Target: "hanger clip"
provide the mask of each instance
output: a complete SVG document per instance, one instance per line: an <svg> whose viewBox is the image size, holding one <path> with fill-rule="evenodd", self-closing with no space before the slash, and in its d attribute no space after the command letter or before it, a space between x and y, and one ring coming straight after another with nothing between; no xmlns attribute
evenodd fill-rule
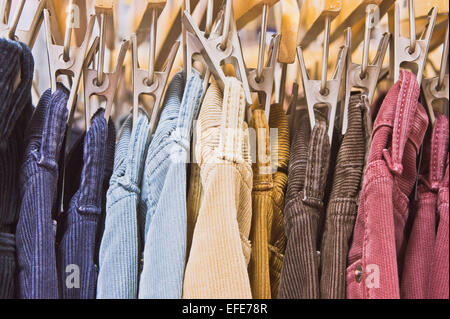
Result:
<svg viewBox="0 0 450 319"><path fill-rule="evenodd" d="M405 63L412 63L417 65L417 80L420 86L422 82L424 70L427 59L430 43L436 22L437 12L438 11L437 7L433 7L430 11L428 15L425 29L420 38L421 39L416 39L414 8L414 0L409 0L409 4L410 8L409 12L410 26L410 38L405 38L400 36L400 3L395 1L394 8L394 25L389 27L394 28L393 32L393 45L391 54L393 54L393 65L391 64L395 82L398 81L401 67Z"/></svg>
<svg viewBox="0 0 450 319"><path fill-rule="evenodd" d="M336 68L332 80L327 80L329 41L330 19L327 18L326 21L324 47L322 70L322 80L311 80L308 73L305 62L302 48L300 45L297 49L297 52L299 60L304 91L307 104L311 128L312 130L315 126L315 107L321 105L325 105L329 107L330 116L329 117L328 134L331 146L333 136L337 107L339 99L343 76L345 68L348 51L348 47L345 45L340 48Z"/></svg>
<svg viewBox="0 0 450 319"><path fill-rule="evenodd" d="M376 56L369 64L370 35L373 24L375 10L369 10L367 15L363 48L363 59L362 64L357 64L352 61L352 55L350 50L347 56L345 99L343 114L342 130L342 134L345 135L348 128L348 111L351 92L354 87L362 90L367 97L370 104L372 102L379 80L390 39L390 34L386 33L383 35L378 47ZM349 49L352 48L352 29L348 27L345 34L346 44Z"/></svg>
<svg viewBox="0 0 450 319"><path fill-rule="evenodd" d="M429 115L431 124L434 126L436 119L434 112L433 106L435 101L440 100L446 100L448 107L449 97L449 74L447 73L449 53L449 27L447 23L447 28L445 37L444 42L444 46L441 63L440 69L439 76L429 79L423 79L422 87L427 105Z"/></svg>
<svg viewBox="0 0 450 319"><path fill-rule="evenodd" d="M84 79L84 92L86 116L86 127L90 127L90 119L92 112L91 113L90 97L94 95L104 97L106 101L105 110L105 118L108 122L112 111L113 105L120 79L122 73L124 60L129 47L130 41L126 40L122 42L120 49L115 70L111 73L104 73L103 83L98 83L98 74L97 70L88 68L89 62L92 61L93 55L92 53L88 54L87 61L89 61L85 66L83 73ZM93 44L98 50L99 45L99 41Z"/></svg>
<svg viewBox="0 0 450 319"><path fill-rule="evenodd" d="M270 112L272 95L273 95L274 85L275 70L277 62L280 47L281 39L281 35L277 34L272 37L269 49L269 54L270 58L266 66L261 71L261 75L258 80L258 69L249 69L248 74L249 84L252 92L257 92L260 96L260 101L264 101L263 103L267 120L269 121Z"/></svg>
<svg viewBox="0 0 450 319"><path fill-rule="evenodd" d="M161 105L166 90L169 74L172 68L180 43L179 41L175 42L168 56L164 69L160 72L154 72L152 83L148 83L149 76L149 72L140 68L138 60L138 50L136 33L131 36L132 50L132 61L133 93L133 126L137 122L138 116L139 99L141 95L148 95L153 97L151 108L150 129L151 134L153 134L156 128L158 118L161 111Z"/></svg>
<svg viewBox="0 0 450 319"><path fill-rule="evenodd" d="M10 13L11 5L12 0L5 0L1 8L0 13L0 37L8 38L12 40L24 42L28 47L32 49L36 40L38 34L43 20L43 16L42 14L45 7L46 1L44 0L39 1L33 15L29 30L22 30L18 29L18 24L24 8L26 0L20 0L16 8L12 22L8 23L8 18Z"/></svg>
<svg viewBox="0 0 450 319"><path fill-rule="evenodd" d="M182 20L188 32L192 33L197 38L200 47L195 48L196 52L200 51L207 65L220 87L223 89L226 78L226 76L221 66L226 63L232 64L235 68L238 78L243 84L245 94L248 105L252 104L251 92L247 76L247 72L242 52L240 41L238 34L235 20L232 11L227 8L225 13L223 26L225 31L222 35L212 34L206 39L205 33L200 31L198 27L194 22L192 17L186 10L183 15ZM227 6L230 1L231 0L227 0Z"/></svg>

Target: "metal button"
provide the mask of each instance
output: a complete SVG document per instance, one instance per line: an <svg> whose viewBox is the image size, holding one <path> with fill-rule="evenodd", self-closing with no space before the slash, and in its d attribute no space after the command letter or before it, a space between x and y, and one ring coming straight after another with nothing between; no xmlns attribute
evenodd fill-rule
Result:
<svg viewBox="0 0 450 319"><path fill-rule="evenodd" d="M357 283L361 283L361 282L363 278L363 269L362 265L358 265L355 270L355 278L357 282Z"/></svg>

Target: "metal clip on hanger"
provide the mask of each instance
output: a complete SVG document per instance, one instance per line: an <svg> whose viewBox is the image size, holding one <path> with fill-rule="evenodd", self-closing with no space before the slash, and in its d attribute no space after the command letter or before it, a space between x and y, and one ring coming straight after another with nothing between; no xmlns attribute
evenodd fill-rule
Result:
<svg viewBox="0 0 450 319"><path fill-rule="evenodd" d="M256 70L248 70L248 74L249 84L252 92L257 92L260 96L260 100L264 101L265 114L268 122L270 116L271 102L274 85L274 77L275 67L279 54L281 35L277 35L272 38L270 50L270 58L266 68L264 68L264 64L266 40L267 29L268 25L269 1L262 1L263 5L261 29L258 54L258 62Z"/></svg>
<svg viewBox="0 0 450 319"><path fill-rule="evenodd" d="M429 47L437 17L437 7L433 7L429 12L425 29L420 39L416 39L415 13L414 10L414 0L408 0L409 12L410 38L405 38L400 36L400 4L395 1L394 8L394 24L390 23L390 28L393 29L393 44L391 48L391 73L393 70L394 77L394 81L398 81L401 67L403 63L413 63L417 65L417 80L420 86L421 85L423 77L424 68L426 63Z"/></svg>
<svg viewBox="0 0 450 319"><path fill-rule="evenodd" d="M88 49L93 30L95 21L95 16L91 15L89 21L85 37L80 47L70 48L72 32L72 16L73 10L70 10L71 14L68 15L67 20L66 30L63 47L54 43L50 20L50 12L44 8L44 18L46 31L47 49L51 82L51 89L54 93L57 89L58 76L62 75L66 75L71 83L70 92L67 103L67 107L69 111L67 122L67 132L65 136L63 145L67 146L67 142L70 138L71 128L76 107L77 96L83 69L85 65L85 59L88 53L93 51ZM61 211L63 210L63 206L65 173L65 156L63 156L63 172L61 190L61 197L59 202ZM71 1L68 8L72 8L73 4L72 0ZM65 149L62 153L65 154Z"/></svg>
<svg viewBox="0 0 450 319"><path fill-rule="evenodd" d="M376 14L377 18L374 22L373 26L379 23L392 5L395 0L354 0L350 1L342 1L342 9L333 28L330 38L330 42L333 43L341 38L348 26L352 28L352 39L353 47L349 48L353 52L359 48L359 44L363 42L365 35L363 31L365 29L367 9L375 5L377 12Z"/></svg>
<svg viewBox="0 0 450 319"><path fill-rule="evenodd" d="M204 59L220 87L223 89L226 78L225 74L221 67L224 63L228 63L234 65L238 77L243 84L246 99L248 104L252 104L252 100L249 83L247 77L247 73L240 42L232 9L232 0L227 0L225 9L223 29L222 35L218 36L212 34L206 39L204 32L201 32L194 22L191 15L186 10L183 16L183 23L188 31L195 35L201 45L201 51Z"/></svg>
<svg viewBox="0 0 450 319"><path fill-rule="evenodd" d="M11 5L12 0L5 0L1 8L0 13L0 38L3 37L23 42L31 49L33 48L35 41L41 27L43 19L42 13L45 7L46 1L42 0L38 2L37 7L33 15L29 30L21 30L17 29L19 21L23 11L26 1L22 0L18 3L11 24L12 25L8 25L8 18L10 13Z"/></svg>
<svg viewBox="0 0 450 319"><path fill-rule="evenodd" d="M345 135L348 128L348 111L351 92L353 88L358 88L363 90L363 95L364 93L367 97L370 104L373 99L376 90L389 43L390 37L390 33L385 33L382 38L379 45L376 56L370 64L369 61L369 55L371 31L374 25L375 13L378 8L374 5L369 5L367 14L364 39L363 56L362 64L353 63L351 51L352 45L352 30L349 26L346 31L346 44L349 49L347 57L345 99L343 115L342 134Z"/></svg>
<svg viewBox="0 0 450 319"><path fill-rule="evenodd" d="M330 144L332 143L337 107L342 80L342 76L345 69L346 59L348 51L348 46L342 46L339 53L336 68L332 80L327 81L329 45L330 25L330 18L326 18L325 21L324 43L321 80L310 80L304 59L302 47L300 45L297 49L298 56L300 64L303 86L307 103L311 129L315 128L315 117L314 108L318 105L326 105L330 108L329 129L328 133Z"/></svg>
<svg viewBox="0 0 450 319"><path fill-rule="evenodd" d="M261 42L260 45L260 57L262 57L262 60L258 60L258 65L257 69L249 69L248 76L250 87L253 92L258 92L260 102L264 101L265 114L268 122L269 121L271 106L271 101L274 88L274 83L275 69L279 53L281 38L281 34L273 35L270 45L269 50L269 60L266 67L261 67L264 63L264 51L261 47Z"/></svg>
<svg viewBox="0 0 450 319"><path fill-rule="evenodd" d="M195 35L188 30L184 26L183 28L186 33L185 37L186 41L186 48L185 59L186 61L184 67L186 71L186 79L190 77L194 68L193 63L196 58L202 58L202 63L204 64L205 68L203 76L203 92L201 100L205 97L211 74L211 72L203 58L202 53L202 45ZM208 0L207 5L206 20L204 36L208 38L211 36L218 36L218 28L213 26L213 20L214 0ZM216 22L216 27L218 24Z"/></svg>
<svg viewBox="0 0 450 319"><path fill-rule="evenodd" d="M91 110L90 103L90 97L94 95L104 97L106 101L105 112L105 117L106 121L109 121L116 93L119 83L120 77L122 73L122 68L129 45L129 39L122 42L115 70L111 73L104 73L103 70L105 53L106 37L105 27L106 25L106 20L105 13L100 13L100 41L99 48L97 70L88 68L92 58L86 58L87 63L83 71L84 81L84 87L85 109L86 114L85 118L86 122L86 128L90 127ZM111 12L113 9L112 2L111 4Z"/></svg>
<svg viewBox="0 0 450 319"><path fill-rule="evenodd" d="M139 67L138 50L137 38L136 34L131 35L132 49L132 62L133 94L133 128L138 118L139 99L141 95L148 95L153 98L151 107L150 128L150 133L153 134L156 128L158 117L160 113L162 102L167 85L169 74L172 68L180 42L175 42L168 56L166 64L163 71L159 72L155 72L155 53L156 41L157 9L161 9L161 5L166 1L159 1L153 2L149 1L147 9L151 10L152 16L150 36L150 45L149 66L148 70L144 70Z"/></svg>
<svg viewBox="0 0 450 319"><path fill-rule="evenodd" d="M86 127L90 128L90 116L91 114L90 97L94 95L104 97L106 101L105 110L105 117L106 121L109 121L120 78L125 57L128 50L130 41L126 40L122 42L115 70L111 73L104 73L103 75L104 79L101 85L98 79L98 70L88 68L87 64L83 72L84 78L84 92L86 116ZM99 64L96 68L100 68ZM100 50L99 55L102 54ZM99 60L103 62L103 59Z"/></svg>
<svg viewBox="0 0 450 319"><path fill-rule="evenodd" d="M50 20L50 15L49 11L45 9L44 14L46 28L47 48L51 81L51 86L52 92L55 92L57 88L57 80L59 75L67 75L72 84L67 104L69 112L68 125L70 127L72 123L80 80L82 75L85 58L89 48L89 44L93 30L95 20L95 16L91 15L90 17L86 36L81 46L73 48L70 47L72 28L70 24L71 20L70 16L68 17L68 21L65 38L64 46L54 44L51 31Z"/></svg>
<svg viewBox="0 0 450 319"><path fill-rule="evenodd" d="M152 82L149 81L149 71L140 69L138 59L138 51L136 34L131 35L132 48L133 92L133 126L137 121L138 117L139 97L142 95L148 95L153 97L150 124L150 132L153 134L156 128L157 120L161 110L161 105L167 85L169 74L172 68L180 42L175 42L168 56L166 64L163 71L159 72L153 71L153 74L151 74ZM154 45L154 42L149 45Z"/></svg>
<svg viewBox="0 0 450 319"><path fill-rule="evenodd" d="M449 97L449 74L447 73L449 53L449 27L447 23L447 28L445 37L444 42L444 46L441 63L440 69L439 76L434 78L428 79L424 79L422 86L427 106L431 124L434 126L436 119L433 108L433 102L437 100L444 99L446 100L448 105Z"/></svg>
<svg viewBox="0 0 450 319"><path fill-rule="evenodd" d="M186 81L188 76L190 75L190 71L191 63L188 63L189 56L190 52L189 53L187 34L186 26L182 23L182 37L183 59L183 73L185 81ZM182 17L183 15L184 17L185 13L191 14L190 0L184 0L182 6Z"/></svg>

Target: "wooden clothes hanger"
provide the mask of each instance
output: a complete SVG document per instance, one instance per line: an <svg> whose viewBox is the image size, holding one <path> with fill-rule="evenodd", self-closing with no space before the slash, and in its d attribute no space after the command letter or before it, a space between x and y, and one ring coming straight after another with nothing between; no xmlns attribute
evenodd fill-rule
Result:
<svg viewBox="0 0 450 319"><path fill-rule="evenodd" d="M233 0L233 10L237 28L239 30L246 26L250 22L260 16L262 11L264 16L266 10L267 12L269 8L276 4L279 0Z"/></svg>
<svg viewBox="0 0 450 319"><path fill-rule="evenodd" d="M300 18L301 28L305 32L299 36L301 37L299 42L302 48L305 49L327 28L329 29L331 23L339 14L342 8L342 0L325 0L321 1L305 1L301 9Z"/></svg>
<svg viewBox="0 0 450 319"><path fill-rule="evenodd" d="M300 21L300 12L297 0L280 0L281 14L281 26L280 30L281 34L280 50L278 58L278 62L282 64L282 71L278 103L283 104L286 90L287 70L289 64L295 63L296 57L296 52Z"/></svg>

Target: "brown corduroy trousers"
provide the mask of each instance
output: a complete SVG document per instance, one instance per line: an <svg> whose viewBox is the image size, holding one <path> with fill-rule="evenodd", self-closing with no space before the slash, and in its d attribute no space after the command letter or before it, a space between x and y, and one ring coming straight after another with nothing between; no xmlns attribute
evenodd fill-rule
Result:
<svg viewBox="0 0 450 319"><path fill-rule="evenodd" d="M340 147L334 174L333 187L327 209L325 225L322 241L321 260L320 297L324 299L346 299L346 275L347 259L358 209L359 197L362 186L363 173L370 143L371 129L368 107L368 102L365 97L359 94L351 97L349 108L349 127Z"/></svg>
<svg viewBox="0 0 450 319"><path fill-rule="evenodd" d="M316 116L317 123L311 133L308 115L301 118L296 131L291 150L285 212L285 221L287 244L278 297L284 299L294 299L345 298L347 257L356 217L364 169L371 131L370 120L367 116L368 104L366 98L360 95L356 95L351 98L349 109L349 128L340 146L335 167L329 167L331 150L327 133L327 125L322 116ZM334 169L333 186L328 204L325 193L329 169ZM324 222L323 233L321 231Z"/></svg>

